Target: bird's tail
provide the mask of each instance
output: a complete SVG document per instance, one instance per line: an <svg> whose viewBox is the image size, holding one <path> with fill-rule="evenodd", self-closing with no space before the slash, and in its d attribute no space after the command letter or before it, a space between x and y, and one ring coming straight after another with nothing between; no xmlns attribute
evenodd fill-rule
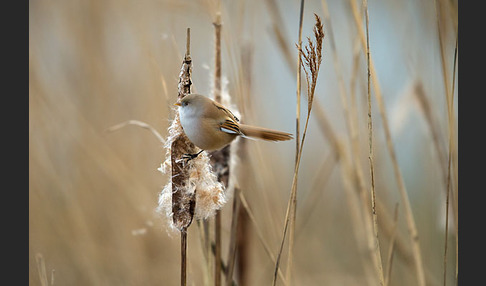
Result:
<svg viewBox="0 0 486 286"><path fill-rule="evenodd" d="M252 126L248 125L241 124L240 123L239 128L241 132L246 137L261 139L269 141L284 141L293 139L292 134L275 130L259 127Z"/></svg>

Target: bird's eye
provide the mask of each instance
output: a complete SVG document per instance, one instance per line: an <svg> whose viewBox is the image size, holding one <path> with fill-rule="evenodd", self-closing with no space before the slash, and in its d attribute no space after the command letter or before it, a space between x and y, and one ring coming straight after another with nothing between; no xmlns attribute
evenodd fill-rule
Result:
<svg viewBox="0 0 486 286"><path fill-rule="evenodd" d="M182 102L183 107L184 106L187 106L189 104L187 103L189 102L186 101Z"/></svg>

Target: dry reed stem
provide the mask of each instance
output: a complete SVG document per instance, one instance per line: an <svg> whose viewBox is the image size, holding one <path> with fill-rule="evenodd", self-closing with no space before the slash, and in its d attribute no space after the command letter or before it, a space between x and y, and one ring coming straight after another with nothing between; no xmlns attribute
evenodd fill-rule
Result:
<svg viewBox="0 0 486 286"><path fill-rule="evenodd" d="M423 113L432 135L432 140L437 151L437 155L439 163L439 167L442 169L440 173L442 177L442 182L444 186L445 196L448 196L450 180L449 167L448 162L446 162L447 154L440 138L442 137L439 133L440 129L439 125L433 114L433 110L423 88L423 86L420 82L415 86L415 90L414 94L418 100L421 109ZM457 226L458 221L457 218L457 205L453 196L452 198L453 205L452 203L454 218L454 222ZM453 146L451 141L451 143L449 152L454 152ZM448 137L452 138L453 135ZM450 154L452 157L452 153Z"/></svg>
<svg viewBox="0 0 486 286"><path fill-rule="evenodd" d="M376 204L375 197L376 199L375 186L374 164L373 161L373 132L371 100L371 94L370 79L371 75L370 70L370 55L369 32L369 20L368 7L367 0L364 0L363 2L366 18L366 39L367 45L366 49L367 53L367 91L368 113L369 154L368 158L370 167L370 182L371 204L373 223L373 229L375 237L375 249L376 247L375 256L375 267L377 267L378 276L380 280L380 285L384 285L384 279L383 268L381 258L380 247L378 235L378 229L376 209Z"/></svg>
<svg viewBox="0 0 486 286"><path fill-rule="evenodd" d="M148 130L154 135L155 135L159 142L160 142L165 145L165 140L160 134L157 130L150 125L144 122L136 120L129 120L113 126L107 129L106 128L106 132L112 132L122 128L128 125L133 125L141 127Z"/></svg>
<svg viewBox="0 0 486 286"><path fill-rule="evenodd" d="M277 40L278 48L282 51L286 63L288 68L290 69L291 73L297 73L297 69L294 62L290 47L289 42L285 34L285 24L279 10L278 9L275 0L267 0L268 8L273 25L273 29L277 36ZM315 117L321 132L330 142L331 146L336 152L340 149L338 145L338 140L326 116L323 108L317 97L313 103L313 108Z"/></svg>
<svg viewBox="0 0 486 286"><path fill-rule="evenodd" d="M307 132L308 125L313 103L320 65L322 61L322 43L324 36L323 27L320 18L315 14L314 14L316 22L314 29L315 45L308 37L308 45L303 49L298 45L299 56L303 58L301 61L306 77L308 102L307 109L307 115L296 164L292 184L291 192L288 204L281 244L278 254L274 274L273 285L276 284L277 275L280 259L283 249L288 227L290 226L288 262L291 262L287 266L287 273L292 270L290 268L293 255L292 255L295 226L295 220L297 197L297 179L303 147ZM287 283L290 283L290 273L286 278ZM303 10L303 3L301 7Z"/></svg>
<svg viewBox="0 0 486 286"><path fill-rule="evenodd" d="M287 263L286 279L287 283L291 284L291 278L293 255L293 250L295 231L295 222L297 203L297 186L298 176L295 176L295 195L291 195L291 199L290 214L291 212L290 221L289 248L288 252ZM299 56L297 62L297 75L296 83L297 81L296 92L296 135L295 140L296 144L295 155L295 159L294 174L298 173L298 169L299 155L301 147L299 140L300 140L300 124L301 90L301 72L302 58L303 57ZM302 48L302 35L303 17L305 0L301 0L300 9L298 36L298 45L297 45L299 52Z"/></svg>
<svg viewBox="0 0 486 286"><path fill-rule="evenodd" d="M383 100L378 82L374 64L371 57L370 58L369 64L373 87L375 92L375 94L383 124L387 147L392 163L394 172L398 185L398 190L404 205L405 215L410 236L410 240L412 245L414 259L418 283L419 286L424 286L426 283L418 233L407 192L397 160L391 137L391 133L389 127ZM361 41L363 51L367 53L365 34L360 16L354 0L350 0L352 10L356 25L358 29Z"/></svg>
<svg viewBox="0 0 486 286"><path fill-rule="evenodd" d="M296 80L297 84L296 89L296 131L295 140L296 144L295 161L295 167L297 164L297 158L300 148L299 144L300 142L300 110L301 104L300 106L301 98L301 69L302 61L299 55L297 62L297 78ZM300 9L299 23L298 36L298 50L302 49L302 31L303 21L304 5L305 1L301 0Z"/></svg>
<svg viewBox="0 0 486 286"><path fill-rule="evenodd" d="M211 251L208 228L209 230L208 220L195 220L198 227L199 239L201 247L202 257L203 262L202 264L204 268L202 272L203 274L203 285L210 285L209 281L211 280L210 276L212 272L210 270L209 258L211 254Z"/></svg>
<svg viewBox="0 0 486 286"><path fill-rule="evenodd" d="M49 284L47 276L46 268L44 259L42 254L41 253L37 253L35 257L36 259L37 268L39 276L40 282L42 286L46 286L53 285L53 279L54 276L52 274L51 281L52 283L50 284Z"/></svg>
<svg viewBox="0 0 486 286"><path fill-rule="evenodd" d="M310 220L310 217L312 213L320 203L320 199L323 193L325 193L321 189L325 187L332 172L336 166L339 159L339 156L334 151L326 156L322 163L317 170L316 174L314 178L309 192L307 196L302 199L302 205L301 209L303 213L299 216L301 223L299 223L299 227L296 232L298 236L302 231Z"/></svg>
<svg viewBox="0 0 486 286"><path fill-rule="evenodd" d="M236 273L240 285L244 286L248 285L248 267L250 258L249 253L249 249L251 245L251 231L248 219L248 216L244 208L240 206L237 215L237 225L236 252L235 254L237 261L235 262L237 266ZM252 47L247 44L241 45L239 63L240 61L239 78L239 86L241 86L241 90L239 101L240 112L243 117L246 113L245 105L249 96L240 96L242 95L248 95L252 94L252 66L253 52ZM239 160L239 166L241 167L235 178L246 178L250 175L248 158L247 141L242 139L239 143L236 156ZM241 201L239 193L236 195L236 191L240 192L240 186L247 187L246 180L242 180L242 182L236 182L239 190L235 190L235 196L241 206Z"/></svg>
<svg viewBox="0 0 486 286"><path fill-rule="evenodd" d="M250 220L253 224L257 235L265 251L271 260L271 262L275 264L277 260L276 259L274 255L272 253L268 244L265 239L263 234L258 226L254 215L242 191L241 193L240 191L239 195L241 203ZM284 285L287 285L281 269L278 269L278 274L282 281L283 281Z"/></svg>
<svg viewBox="0 0 486 286"><path fill-rule="evenodd" d="M195 154L198 149L187 137L184 133L180 121L179 114L177 111L169 129L169 135L166 143L167 153L169 157L160 169L163 172L167 171L169 165L171 170L171 181L160 194L158 211L165 211L168 217L172 217L172 222L171 227L178 229L181 233L181 240L188 239L184 237L194 217L205 219L214 215L214 212L221 208L225 202L225 198L222 184L216 181L216 176L212 171L207 153L204 152L189 161L184 159L184 155L189 154ZM187 29L187 34L186 51L179 76L178 93L179 100L191 92L191 84L192 60L190 54L190 29ZM185 271L185 249L182 247L181 252L182 260L181 271ZM185 283L185 273L181 273L181 283ZM168 204L171 204L171 209L168 208ZM184 247L183 242L180 246ZM196 198L198 202L196 207Z"/></svg>
<svg viewBox="0 0 486 286"><path fill-rule="evenodd" d="M221 264L222 263L221 256L221 216L220 211L217 211L215 217L215 249L214 253L215 259L215 267L214 271L215 279L215 284L216 286L220 286L221 284L221 273L222 269Z"/></svg>
<svg viewBox="0 0 486 286"><path fill-rule="evenodd" d="M449 212L448 214L449 202L449 191L451 182L451 178L450 174L452 157L455 149L454 139L454 116L453 105L456 61L457 45L457 36L456 39L456 45L454 59L452 86L452 91L449 90L448 76L445 55L443 40L443 31L440 19L441 19L441 6L438 0L435 1L437 25L437 33L440 50L441 64L446 103L447 103L448 126L449 134L449 146L447 170L444 174L446 182L446 222L445 239L444 262L444 285L446 285L446 278L447 268L446 270L447 260L446 256L447 254L448 230L448 220ZM458 221L457 188L452 197L452 201L456 239L456 278L457 276L457 261ZM457 186L457 179L456 181L456 188ZM445 164L441 165L445 167Z"/></svg>
<svg viewBox="0 0 486 286"><path fill-rule="evenodd" d="M387 260L388 269L387 270L387 274L385 278L385 285L388 286L390 282L391 278L392 265L395 248L395 240L398 224L398 204L397 202L395 206L394 217L394 222L390 243Z"/></svg>
<svg viewBox="0 0 486 286"><path fill-rule="evenodd" d="M344 192L348 206L350 217L353 225L352 229L359 250L368 249L367 246L362 243L369 243L369 240L363 241L362 237L369 237L368 233L372 232L370 223L364 223L369 220L363 214L363 208L367 208L367 205L363 204L362 201L366 200L368 196L361 196L363 197L356 196L356 191L355 180L353 174L353 163L348 153L342 151L342 156L340 161L342 166L342 172L340 172L343 184ZM378 284L376 272L373 263L369 263L369 258L367 256L359 255L360 262L364 269L365 275L364 275L367 281L367 285L376 285ZM371 254L371 251L367 251L366 254Z"/></svg>
<svg viewBox="0 0 486 286"><path fill-rule="evenodd" d="M449 113L449 132L450 130L449 139L449 152L448 157L447 180L447 184L446 189L447 193L446 198L446 213L445 234L444 257L444 286L446 285L447 269L447 260L448 238L449 211L449 200L451 185L450 187L451 179L451 165L452 157L453 135L452 137L453 127L452 117L451 115L453 112L452 108L452 104L451 104L448 111ZM451 102L454 103L455 75L456 73L457 55L458 38L456 35L456 43L454 55L454 59L453 74L451 94ZM456 245L456 280L457 278L457 244ZM456 243L457 243L457 230L456 226Z"/></svg>
<svg viewBox="0 0 486 286"><path fill-rule="evenodd" d="M283 54L285 61L287 65L292 72L293 73L297 73L296 69L300 69L300 65L296 67L295 65L294 58L290 45L288 45L287 36L285 33L284 24L285 23L282 17L277 5L276 0L266 0L265 3L267 4L268 8L272 22L272 26L273 34L276 38L278 45L280 49Z"/></svg>
<svg viewBox="0 0 486 286"><path fill-rule="evenodd" d="M181 285L184 286L186 285L186 276L187 270L186 272L187 263L186 259L187 255L187 229L183 227L180 231L181 235Z"/></svg>
<svg viewBox="0 0 486 286"><path fill-rule="evenodd" d="M218 1L218 6L216 15L216 19L213 25L215 29L215 64L213 96L216 102L221 102L222 96L221 98L222 87L221 72L222 68L221 63L221 31L222 27L221 18L221 1ZM230 159L230 144L222 149L211 152L211 164L217 176L218 182L222 183L225 191L228 185L230 169L229 165ZM214 271L215 279L215 286L221 286L221 272L222 270L221 265L222 261L221 252L221 212L217 210L215 218L215 267ZM232 277L227 277L228 284L232 281Z"/></svg>
<svg viewBox="0 0 486 286"><path fill-rule="evenodd" d="M240 207L238 212L237 233L237 237L236 246L237 254L236 256L237 262L235 262L237 267L237 273L238 281L241 286L245 286L248 285L248 276L249 254L250 238L249 232L250 232L248 216L244 208ZM240 206L241 204L241 199L239 198Z"/></svg>
<svg viewBox="0 0 486 286"><path fill-rule="evenodd" d="M195 194L186 192L186 186L189 175L185 164L181 159L184 154L192 154L196 153L196 147L188 139L182 131L172 142L170 148L171 154L172 178L172 209L174 226L181 231L187 229L190 225L194 216L195 200ZM179 97L180 99L191 92L191 84L192 60L190 54L190 30L188 27L187 32L186 51L181 70L178 87ZM179 114L177 112L173 125L180 127Z"/></svg>
<svg viewBox="0 0 486 286"><path fill-rule="evenodd" d="M177 160L187 153L191 154L195 153L195 146L182 134L175 138L171 145L172 187L172 206L173 220L175 227L180 230L181 238L181 285L186 286L186 281L187 263L186 259L187 255L187 229L191 223L194 215L195 201L195 193L190 194L184 191L189 177L187 170L185 170L183 162ZM190 28L187 29L186 50L178 87L179 95L179 99L190 93L191 85L191 75L192 61L190 55ZM175 120L177 124L179 114L177 113Z"/></svg>
<svg viewBox="0 0 486 286"><path fill-rule="evenodd" d="M344 82L340 67L339 59L333 33L330 17L327 6L327 1L321 1L328 32L331 49L333 56L334 67L337 75L341 100L343 107L347 129L351 143L351 154L353 154L353 159L356 163L351 165L352 170L351 175L357 182L356 192L362 197L361 202L363 206L362 210L365 221L366 236L371 257L376 269L376 273L380 280L381 285L383 285L383 271L380 252L381 253L377 230L376 215L374 203L374 176L372 158L372 154L370 154L371 192L371 207L373 220L369 217L368 208L368 201L366 197L366 191L363 174L361 170L359 147L357 140L357 118L353 121L347 99L346 91ZM370 151L372 145L370 140ZM357 71L357 66L355 70L355 74ZM370 123L371 117L368 118ZM371 129L370 134L371 137Z"/></svg>
<svg viewBox="0 0 486 286"><path fill-rule="evenodd" d="M231 286L233 281L233 276L235 261L237 245L236 243L238 235L237 231L238 229L239 213L240 206L241 204L239 196L240 190L238 187L235 187L233 204L231 225L230 232L230 238L228 255L227 262L227 268L225 272L226 280L226 286Z"/></svg>
<svg viewBox="0 0 486 286"><path fill-rule="evenodd" d="M221 103L221 92L222 88L221 79L221 29L222 26L221 21L221 14L219 8L216 15L216 19L213 23L215 34L215 60L214 83L214 87L213 92L214 100ZM220 1L217 2L220 4Z"/></svg>

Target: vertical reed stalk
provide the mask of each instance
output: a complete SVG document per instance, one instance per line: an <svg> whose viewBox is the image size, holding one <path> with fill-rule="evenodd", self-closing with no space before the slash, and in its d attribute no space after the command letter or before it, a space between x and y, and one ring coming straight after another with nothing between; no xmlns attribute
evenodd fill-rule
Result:
<svg viewBox="0 0 486 286"><path fill-rule="evenodd" d="M238 224L240 211L240 206L241 204L239 194L241 190L237 187L235 188L233 204L232 217L230 235L229 249L228 254L226 274L226 286L231 286L233 281L232 276L233 278L234 267L235 263L236 249L237 243L236 245L238 235L237 230L238 232Z"/></svg>
<svg viewBox="0 0 486 286"><path fill-rule="evenodd" d="M293 251L295 231L296 212L297 204L297 183L299 177L295 176L295 190L291 196L291 209L289 241L289 248L287 260L287 264L286 279L287 283L291 284L291 277L293 257ZM297 63L297 76L296 99L296 147L294 173L298 173L298 162L300 162L299 155L301 147L299 143L300 137L300 124L301 80L301 70L302 60L299 55ZM304 5L305 1L301 0L299 21L298 44L298 49L302 49L302 33L303 19Z"/></svg>
<svg viewBox="0 0 486 286"><path fill-rule="evenodd" d="M305 48L305 50L298 46L299 53L299 57L302 57L301 64L303 66L306 77L308 101L307 108L307 115L296 164L292 184L291 192L287 208L284 229L275 267L273 281L273 285L275 285L281 256L288 229L290 225L289 247L288 262L291 263L287 265L287 273L286 282L289 283L291 277L289 273L292 259L293 239L295 227L295 218L297 191L297 180L304 142L306 137L309 119L311 113L320 66L322 59L322 43L324 35L321 19L315 14L316 23L314 27L314 34L316 41L315 45L308 37L308 44ZM309 72L304 68L308 66ZM303 10L303 3L301 7Z"/></svg>
<svg viewBox="0 0 486 286"><path fill-rule="evenodd" d="M412 245L412 249L415 264L418 283L419 286L425 286L426 283L425 278L424 269L417 228L404 182L397 160L396 154L392 142L390 129L388 124L388 120L385 112L385 108L374 66L371 56L370 55L369 65L373 86L383 124L387 147L392 163L394 174L397 180L399 194L404 205L405 215L410 236L410 240ZM350 1L355 23L359 32L363 51L367 51L367 47L364 30L362 26L362 20L360 16L354 0Z"/></svg>
<svg viewBox="0 0 486 286"><path fill-rule="evenodd" d="M180 159L184 153L194 153L195 147L182 132L171 144L172 187L172 209L174 226L179 229L181 236L181 285L186 285L186 269L187 229L191 223L194 215L195 201L195 193L191 194L185 191L188 175L183 162ZM192 61L190 55L190 29L187 28L186 51L181 71L178 88L179 90L179 99L190 93L191 87L191 77ZM178 122L179 115L177 112L175 120Z"/></svg>
<svg viewBox="0 0 486 286"><path fill-rule="evenodd" d="M452 90L449 90L448 78L444 48L443 39L443 31L440 19L441 17L441 6L438 0L435 1L436 7L437 31L439 44L440 48L441 64L444 88L445 90L445 95L447 106L449 138L449 144L448 161L446 179L446 223L445 232L444 265L443 284L446 285L447 263L448 230L449 210L449 201L450 197L449 192L453 192L452 203L455 226L456 246L456 280L457 278L458 261L457 263L458 221L457 192L450 191L451 179L451 165L453 154L453 150L455 150L454 141L454 116L453 105L455 82L455 74L457 50L457 36L456 38L456 42L454 58L453 76L452 83Z"/></svg>
<svg viewBox="0 0 486 286"><path fill-rule="evenodd" d="M387 274L385 278L385 285L388 286L390 282L391 278L392 265L395 247L395 241L398 224L398 202L395 207L394 218L394 222L390 243L388 254L387 265L388 265Z"/></svg>
<svg viewBox="0 0 486 286"><path fill-rule="evenodd" d="M378 228L377 219L375 197L376 199L375 186L374 164L373 161L373 128L372 119L371 96L371 83L370 79L371 75L370 70L370 56L369 33L369 22L368 7L367 0L363 1L366 19L366 34L367 68L367 91L368 113L369 154L368 158L370 167L370 178L371 204L373 223L373 229L375 237L375 258L377 262L376 265L379 276L380 281L380 285L384 285L384 279L383 270L380 251L380 247L378 235Z"/></svg>
<svg viewBox="0 0 486 286"><path fill-rule="evenodd" d="M221 284L221 262L222 264L221 257L221 217L219 209L216 213L215 220L215 254L214 252L215 258L215 273L214 271L215 279L215 284L216 286L220 286Z"/></svg>
<svg viewBox="0 0 486 286"><path fill-rule="evenodd" d="M181 286L185 286L186 284L186 261L187 241L187 230L186 228L182 228L180 232L181 236Z"/></svg>
<svg viewBox="0 0 486 286"><path fill-rule="evenodd" d="M351 142L351 153L355 164L349 164L349 172L352 178L358 182L354 185L358 195L361 196L362 212L366 236L368 244L369 254L375 268L376 275L379 279L381 284L383 284L383 269L381 259L381 252L376 229L377 225L372 218L374 207L374 179L373 164L371 160L372 191L371 192L372 196L371 203L371 207L372 211L370 216L369 208L369 200L366 195L366 190L363 173L360 168L361 164L357 134L357 119L353 120L347 100L346 90L341 70L332 28L332 24L326 1L321 1L324 14L324 19L327 25L327 29L333 58L334 66L338 80L339 87L344 113L346 124ZM355 73L358 67L355 67ZM351 97L354 101L354 96Z"/></svg>
<svg viewBox="0 0 486 286"><path fill-rule="evenodd" d="M213 24L215 29L215 66L213 94L215 101L221 102L222 81L221 80L221 31L222 27L221 20L221 4L218 0L218 5L216 19ZM211 164L217 175L218 182L222 183L225 190L228 188L229 172L230 146L223 147L223 149L211 152ZM221 284L222 263L221 254L221 211L217 210L215 218L215 267L214 271L215 285L220 286ZM231 282L231 276L226 278Z"/></svg>
<svg viewBox="0 0 486 286"><path fill-rule="evenodd" d="M255 217L252 210L251 210L247 201L243 193L241 192L240 191L239 195L242 206L248 216L248 217L253 224L256 231L256 233L259 239L260 240L265 251L270 258L272 262L276 264L277 262L276 258L274 256L270 250L270 248L264 237L264 236L257 224ZM280 268L278 270L278 274L279 276L282 280L285 286L286 284L283 274Z"/></svg>
<svg viewBox="0 0 486 286"><path fill-rule="evenodd" d="M449 152L448 157L447 180L447 184L446 189L447 193L446 198L446 211L445 234L444 257L444 276L443 278L444 282L444 286L446 285L447 269L447 256L448 244L449 206L449 200L451 189L450 183L451 181L451 171L452 153L453 139L452 132L453 128L452 115L451 117L452 111L452 105L450 103L448 113L449 111L449 128L450 132L449 139ZM454 59L453 74L451 94L451 102L453 103L454 98L455 80L456 69L457 59L457 51L458 39L456 36L456 43L454 55ZM457 269L457 243L456 245L456 271ZM456 243L457 241L457 230L456 232Z"/></svg>

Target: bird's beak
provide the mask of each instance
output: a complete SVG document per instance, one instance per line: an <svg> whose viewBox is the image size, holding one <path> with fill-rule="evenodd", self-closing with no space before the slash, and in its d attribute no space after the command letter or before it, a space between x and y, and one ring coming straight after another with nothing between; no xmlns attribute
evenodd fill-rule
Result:
<svg viewBox="0 0 486 286"><path fill-rule="evenodd" d="M181 103L178 101L173 104L176 106L181 106Z"/></svg>

